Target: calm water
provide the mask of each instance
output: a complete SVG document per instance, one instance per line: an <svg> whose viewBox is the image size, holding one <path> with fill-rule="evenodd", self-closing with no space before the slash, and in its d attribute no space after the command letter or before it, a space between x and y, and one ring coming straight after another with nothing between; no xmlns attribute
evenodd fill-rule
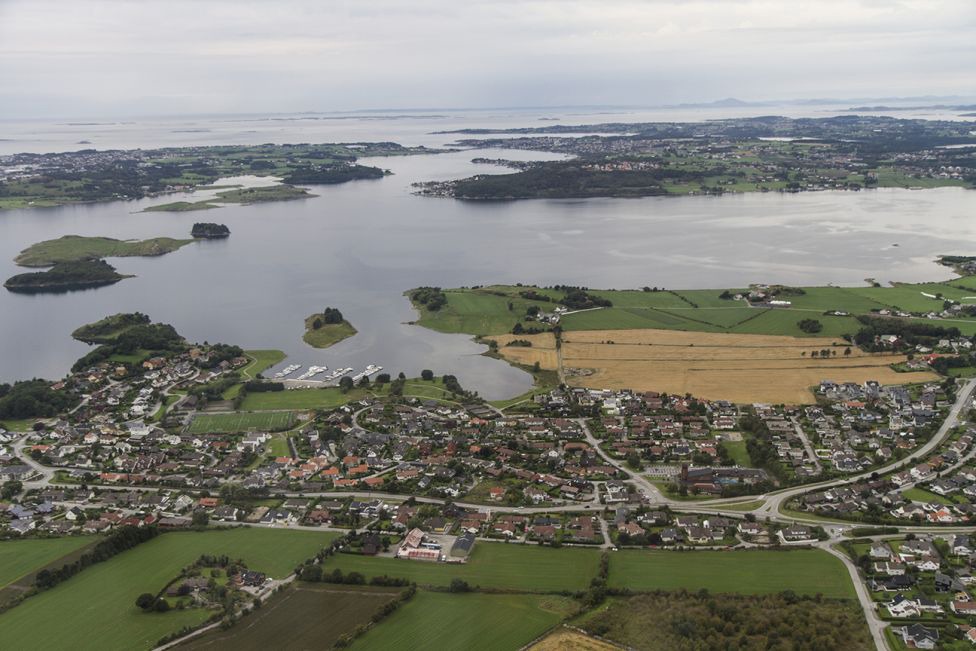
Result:
<svg viewBox="0 0 976 651"><path fill-rule="evenodd" d="M0 380L61 376L89 347L69 339L74 327L120 311L143 311L158 321L171 323L190 340L230 342L253 348L281 348L291 363L361 367L370 362L415 376L423 368L457 375L463 384L492 399L514 395L530 387L529 375L479 354L485 349L461 335L443 335L405 323L417 317L401 293L418 285L456 286L499 282L564 283L621 289L652 285L680 288L740 286L754 282L862 284L864 279L915 281L942 279L950 274L932 262L937 253L973 254L968 244L976 240L976 193L952 189L932 191L880 191L611 200L472 203L412 196L410 183L507 170L469 163L472 157L542 158L547 155L522 152L490 151L364 160L395 172L386 179L312 188L317 198L269 205L226 207L204 213L139 213L142 208L164 199L0 213L0 276L23 272L11 262L16 253L34 242L67 234L138 238L157 236L186 237L194 220L226 222L233 234L227 241L195 243L165 257L112 259L120 271L138 276L110 287L70 294L29 296L0 291ZM327 306L339 307L360 333L323 352L301 342L304 317Z"/></svg>

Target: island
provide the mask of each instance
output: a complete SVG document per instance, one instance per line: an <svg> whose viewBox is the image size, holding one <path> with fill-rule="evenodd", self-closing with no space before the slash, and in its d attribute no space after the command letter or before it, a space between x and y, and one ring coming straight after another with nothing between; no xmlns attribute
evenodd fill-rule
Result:
<svg viewBox="0 0 976 651"><path fill-rule="evenodd" d="M512 200L516 199L669 196L780 191L857 190L890 187L907 188L976 187L976 168L969 150L958 146L976 143L968 122L938 121L847 115L838 117L794 119L774 116L715 120L699 123L616 123L573 126L561 125L512 129L469 129L446 133L473 135L500 134L517 137L462 139L453 144L474 149L501 148L554 152L574 157L570 160L524 162L484 159L474 160L517 168L517 173L473 176L465 179L415 184L419 195L472 200Z"/></svg>
<svg viewBox="0 0 976 651"><path fill-rule="evenodd" d="M251 187L238 187L218 192L216 198L206 199L194 202L182 201L167 203L148 207L142 212L184 212L217 208L230 203L246 205L261 203L309 198L317 196L306 189L286 184L277 183L270 185Z"/></svg>
<svg viewBox="0 0 976 651"><path fill-rule="evenodd" d="M119 274L115 268L102 259L59 262L46 271L20 274L11 277L3 284L7 290L20 293L61 293L69 291L94 288L109 285L132 276Z"/></svg>
<svg viewBox="0 0 976 651"><path fill-rule="evenodd" d="M186 211L211 209L219 203L248 203L284 200L309 196L308 192L292 184L331 184L384 177L388 171L355 163L360 156L392 156L437 153L441 151L424 147L407 147L389 142L369 143L277 144L185 147L137 150L85 150L44 154L22 153L0 157L0 188L0 209L31 208L90 202L152 197L170 193L191 191L211 185L220 178L249 175L282 179L284 184L270 185L268 189L231 190L214 200L201 202L179 201L152 207L147 210Z"/></svg>
<svg viewBox="0 0 976 651"><path fill-rule="evenodd" d="M160 237L143 240L121 240L105 237L89 237L74 235L66 235L61 238L39 242L22 251L14 260L17 265L29 267L46 267L59 263L113 257L158 256L175 251L194 241L190 239L179 239Z"/></svg>
<svg viewBox="0 0 976 651"><path fill-rule="evenodd" d="M229 237L230 231L226 225L213 223L198 223L193 224L191 232L192 238L203 239L220 239Z"/></svg>
<svg viewBox="0 0 976 651"><path fill-rule="evenodd" d="M337 308L328 307L321 313L313 314L305 319L305 333L302 339L310 345L317 348L327 348L343 340L356 334L357 330L346 320Z"/></svg>

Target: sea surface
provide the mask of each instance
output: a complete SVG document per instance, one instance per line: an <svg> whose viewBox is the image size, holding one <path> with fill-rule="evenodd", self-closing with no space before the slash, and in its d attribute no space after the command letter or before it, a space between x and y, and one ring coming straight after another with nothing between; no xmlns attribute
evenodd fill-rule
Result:
<svg viewBox="0 0 976 651"><path fill-rule="evenodd" d="M194 221L226 222L233 234L227 240L198 242L163 257L110 259L120 272L137 276L109 287L57 295L21 295L0 290L0 381L62 376L89 347L70 338L73 328L116 312L141 311L173 325L190 340L235 343L248 348L280 348L290 355L285 363L357 368L373 363L394 374L417 375L424 368L457 375L463 385L492 400L516 395L532 386L529 374L481 354L486 349L465 335L443 335L408 323L418 317L402 292L420 285L451 287L493 283L577 284L597 288L726 288L758 283L861 285L867 277L883 282L940 280L952 275L933 261L938 254L972 254L976 235L976 193L959 189L749 194L714 197L521 201L480 203L414 196L411 183L511 170L471 162L472 158L552 159L552 154L507 150L471 150L432 155L362 159L394 173L382 179L311 188L316 198L188 213L141 212L145 207L185 196L53 208L0 212L0 277L25 271L11 262L19 251L38 241L73 234L122 238L187 237ZM287 119L282 116L172 119L98 124L36 123L29 134L22 123L0 123L0 151L55 151L76 148L69 143L88 140L97 148L127 148L169 145L279 142L390 141L441 147L455 137L431 133L449 128L534 125L553 113L520 112L336 119ZM303 318L328 306L338 307L360 333L325 351L302 343ZM652 114L559 115L561 123L663 119Z"/></svg>

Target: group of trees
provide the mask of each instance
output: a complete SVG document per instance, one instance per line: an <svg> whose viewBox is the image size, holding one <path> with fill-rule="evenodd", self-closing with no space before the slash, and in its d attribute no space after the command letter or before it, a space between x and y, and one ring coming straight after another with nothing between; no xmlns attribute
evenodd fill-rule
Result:
<svg viewBox="0 0 976 651"><path fill-rule="evenodd" d="M318 330L324 325L332 325L344 323L344 317L339 309L331 307L326 307L324 311L319 315L316 315L312 322L312 328Z"/></svg>
<svg viewBox="0 0 976 651"><path fill-rule="evenodd" d="M413 302L420 304L430 311L439 311L447 302L447 298L444 292L438 287L432 287L426 286L415 289L410 293L410 297Z"/></svg>
<svg viewBox="0 0 976 651"><path fill-rule="evenodd" d="M822 331L823 325L819 320L807 318L796 322L799 329L808 334L814 334Z"/></svg>
<svg viewBox="0 0 976 651"><path fill-rule="evenodd" d="M51 417L75 406L79 400L76 396L66 391L57 391L51 388L51 383L44 380L35 379L8 384L0 384L0 419L19 419L41 417Z"/></svg>
<svg viewBox="0 0 976 651"><path fill-rule="evenodd" d="M882 335L894 335L898 337L901 343L899 347L904 348L913 348L918 345L935 346L941 338L953 339L961 336L960 330L955 327L946 327L930 323L922 323L899 319L862 315L857 317L863 326L853 337L854 343L866 350L873 352L884 348L884 345L877 342L877 338Z"/></svg>
<svg viewBox="0 0 976 651"><path fill-rule="evenodd" d="M21 273L11 277L3 285L10 291L25 293L58 292L97 287L112 284L126 277L118 273L112 265L101 259L59 262L45 271Z"/></svg>

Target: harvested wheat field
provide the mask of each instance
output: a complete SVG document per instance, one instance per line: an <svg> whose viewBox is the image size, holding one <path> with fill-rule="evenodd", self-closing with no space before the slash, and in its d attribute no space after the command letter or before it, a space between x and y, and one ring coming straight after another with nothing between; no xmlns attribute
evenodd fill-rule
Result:
<svg viewBox="0 0 976 651"><path fill-rule="evenodd" d="M921 382L938 378L933 372L897 373L888 366L905 360L904 356L867 354L855 348L846 356L847 343L840 339L710 333L643 329L638 330L576 331L563 333L562 355L557 355L554 339L548 335L534 335L532 347L517 348L500 345L499 351L505 358L524 364L539 362L542 368L554 369L561 360L563 374L569 384L597 388L649 390L693 395L710 399L723 399L743 403L757 402L807 404L815 402L810 388L824 380L859 382L874 380L887 384ZM829 351L826 357L819 356L824 350Z"/></svg>
<svg viewBox="0 0 976 651"><path fill-rule="evenodd" d="M542 639L528 647L528 651L616 651L623 648L605 641L591 637L571 628L562 627L557 629Z"/></svg>
<svg viewBox="0 0 976 651"><path fill-rule="evenodd" d="M558 365L554 336L550 332L531 335L516 335L508 334L486 337L495 341L499 344L499 352L507 361L531 367L535 362L539 362L541 369L556 370ZM511 342L518 340L532 342L532 347L507 345Z"/></svg>

